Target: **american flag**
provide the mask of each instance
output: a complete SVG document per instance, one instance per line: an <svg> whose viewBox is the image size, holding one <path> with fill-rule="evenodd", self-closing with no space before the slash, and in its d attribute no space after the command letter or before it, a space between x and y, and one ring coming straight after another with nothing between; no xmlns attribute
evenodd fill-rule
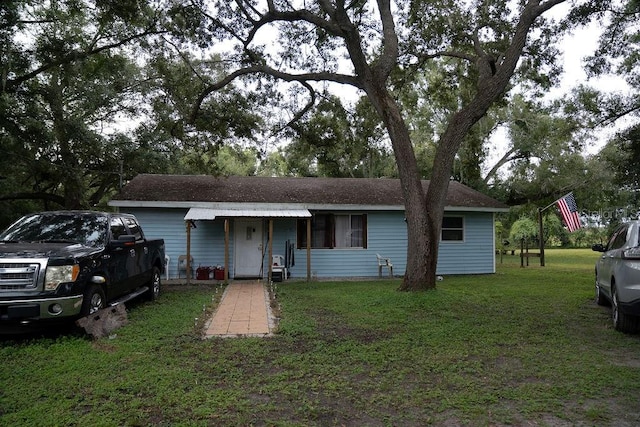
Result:
<svg viewBox="0 0 640 427"><path fill-rule="evenodd" d="M580 228L581 228L581 224L576 202L574 197L572 193L570 193L565 196L557 200L556 203L559 209L562 216L564 222L570 232L572 232Z"/></svg>

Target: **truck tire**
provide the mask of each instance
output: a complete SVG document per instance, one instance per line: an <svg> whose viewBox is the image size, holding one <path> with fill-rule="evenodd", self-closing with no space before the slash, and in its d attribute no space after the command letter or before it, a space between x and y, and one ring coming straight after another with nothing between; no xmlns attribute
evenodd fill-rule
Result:
<svg viewBox="0 0 640 427"><path fill-rule="evenodd" d="M105 307L106 303L106 299L105 294L103 290L100 286L94 284L89 286L84 293L81 312L82 316L87 316L96 312L101 309Z"/></svg>
<svg viewBox="0 0 640 427"><path fill-rule="evenodd" d="M147 300L152 301L156 301L160 293L161 283L161 276L160 271L157 267L153 267L152 275L151 279L148 284L149 289L146 294Z"/></svg>

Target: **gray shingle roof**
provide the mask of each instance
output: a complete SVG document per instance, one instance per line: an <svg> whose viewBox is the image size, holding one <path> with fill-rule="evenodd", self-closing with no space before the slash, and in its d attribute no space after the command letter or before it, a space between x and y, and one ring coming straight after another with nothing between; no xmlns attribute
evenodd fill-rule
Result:
<svg viewBox="0 0 640 427"><path fill-rule="evenodd" d="M201 202L244 203L321 204L399 206L404 205L399 179L373 178L336 178L282 177L242 177L238 176L226 177L218 177L202 175L177 175L141 174L132 179L113 200L122 205L124 201L153 202ZM453 180L450 184L446 206L454 207L480 208L502 210L509 207L496 200ZM422 181L425 189L429 186L428 181Z"/></svg>

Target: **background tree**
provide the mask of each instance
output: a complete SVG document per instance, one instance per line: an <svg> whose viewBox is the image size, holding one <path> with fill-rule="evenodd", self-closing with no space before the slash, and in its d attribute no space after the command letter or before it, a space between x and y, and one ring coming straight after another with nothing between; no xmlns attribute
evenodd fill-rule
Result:
<svg viewBox="0 0 640 427"><path fill-rule="evenodd" d="M513 245L519 247L522 240L530 242L526 243L531 247L531 241L538 238L539 229L538 225L535 221L531 219L526 217L522 217L513 223L511 227L509 236Z"/></svg>
<svg viewBox="0 0 640 427"><path fill-rule="evenodd" d="M3 146L12 147L5 174L12 177L1 189L0 199L11 212L17 206L9 201L32 200L29 206L47 209L56 207L71 208L88 208L103 202L108 194L118 189L121 175L128 167L123 165L123 151L135 148L126 144L111 125L117 118L138 113L130 98L136 92L137 66L124 52L132 42L155 32L153 14L143 3L120 2L100 3L53 1L44 3L21 1L13 1L0 4L0 37L3 41L0 68L2 83L0 90L0 127Z"/></svg>
<svg viewBox="0 0 640 427"><path fill-rule="evenodd" d="M291 124L292 131L291 135L292 139L285 149L289 172L302 176L357 177L390 177L397 176L395 162L378 119L365 97L356 104L353 112L349 111L336 96L327 95L322 97L315 109L295 123Z"/></svg>
<svg viewBox="0 0 640 427"><path fill-rule="evenodd" d="M0 138L10 154L2 160L4 179L0 179L0 224L5 225L22 213L35 210L62 208L68 209L106 207L106 201L129 179L139 173L253 173L260 153L252 151L253 161L248 161L243 148L222 152L223 157L251 164L250 169L219 160L217 151L220 145L229 141L239 144L255 141L255 128L262 123L252 109L257 98L241 96L230 87L203 105L200 120L192 124L187 123L193 104L203 88L222 66L215 56L182 51L163 37L170 29L159 27L160 4L142 0L90 1L57 0L49 2L13 1L0 3L0 78Z"/></svg>
<svg viewBox="0 0 640 427"><path fill-rule="evenodd" d="M190 52L176 43L168 43L161 39L149 49L151 58L146 67L145 100L150 107L140 127L138 139L152 144L168 158L168 164L165 172L184 174L224 174L234 172L244 174L248 172L255 173L255 167L261 155L257 148L257 141L263 139L268 132L259 130L266 125L260 114L265 94L261 93L251 94L240 92L230 85L201 104L201 110L196 120L191 120L192 109L202 91L224 72L224 65L219 56L204 52ZM243 166L238 168L225 165L225 160L231 160L253 164L247 169ZM246 147L255 147L252 161L242 157L247 156ZM230 147L219 154L220 148L226 145ZM264 118L269 116L263 111Z"/></svg>

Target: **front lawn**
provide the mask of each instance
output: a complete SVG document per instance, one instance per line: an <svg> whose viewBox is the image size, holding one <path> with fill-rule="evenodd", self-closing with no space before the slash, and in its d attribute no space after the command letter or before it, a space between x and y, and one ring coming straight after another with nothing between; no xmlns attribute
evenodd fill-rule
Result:
<svg viewBox="0 0 640 427"><path fill-rule="evenodd" d="M396 292L399 281L280 283L275 288L281 319L279 333L272 338L200 339L203 319L215 300L216 288L193 286L166 290L155 304L138 304L129 311L129 324L117 331L114 337L94 341L68 331L42 337L0 338L0 425L49 426L243 425L296 426L550 425L636 425L640 423L640 336L625 335L612 330L609 310L593 303L593 264L598 255L588 250L548 250L545 268L532 259L528 268L520 268L518 256L505 255L496 275L445 277L434 292L414 294Z"/></svg>

